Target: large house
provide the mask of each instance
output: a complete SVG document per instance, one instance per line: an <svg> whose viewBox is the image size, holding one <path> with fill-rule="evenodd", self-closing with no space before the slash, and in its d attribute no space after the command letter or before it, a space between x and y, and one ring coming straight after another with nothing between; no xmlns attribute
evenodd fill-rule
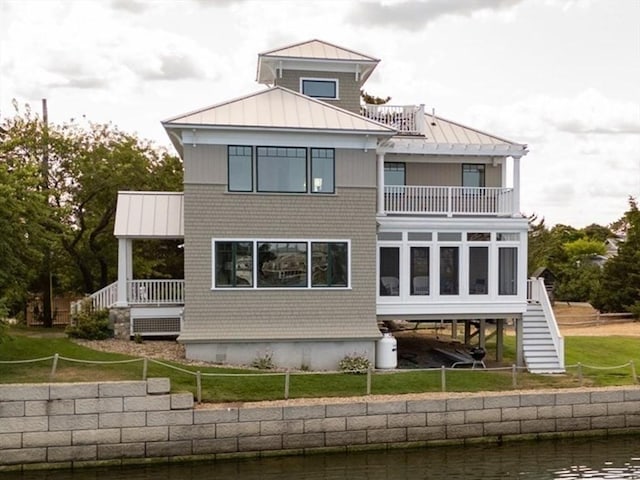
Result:
<svg viewBox="0 0 640 480"><path fill-rule="evenodd" d="M541 281L526 279L528 221L520 213L520 161L527 153L527 146L450 121L419 105L362 105L360 91L380 60L317 39L258 54L257 81L267 86L251 94L168 119L162 123L184 163L184 193L120 192L115 229L120 248L118 281L92 297L124 319L124 335L178 333L188 358L217 362L245 364L268 354L276 365L293 368L333 369L344 356L356 353L374 360L382 320L461 322L482 326L489 319L501 329L506 318L516 321L519 361L533 371L558 372L564 369L562 343ZM138 238L184 238L185 280L135 280L131 268L131 242Z"/></svg>

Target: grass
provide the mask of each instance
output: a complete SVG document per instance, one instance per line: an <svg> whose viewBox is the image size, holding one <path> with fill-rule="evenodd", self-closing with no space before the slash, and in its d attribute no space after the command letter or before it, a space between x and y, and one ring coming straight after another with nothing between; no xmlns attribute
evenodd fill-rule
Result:
<svg viewBox="0 0 640 480"><path fill-rule="evenodd" d="M618 337L565 337L566 362L568 366L582 364L582 380L577 367L569 368L566 375L534 375L518 371L517 389L529 389L556 387L631 385L634 381L630 365L616 369L594 369L593 366L603 368L628 364L630 360L640 366L640 338ZM192 373L186 373L149 361L147 377L171 377L172 391L188 391L196 393L196 378L194 374L198 369L202 374L202 400L208 402L253 401L280 399L284 397L285 375L268 375L274 372L213 367L198 367L168 362L162 362ZM139 358L136 362L112 364L85 364L59 359L54 378L50 379L53 360L22 364L5 364L0 367L0 383L22 383L128 380L140 380L143 375L143 362ZM0 344L0 361L30 360L54 355L94 362L131 360L135 357L97 351L78 345L61 335L35 334L33 329L13 328L10 332L11 338ZM317 375L295 372L290 375L290 398L365 395L367 387L367 375L330 373ZM397 394L442 391L441 371L404 371L400 373L381 372L372 377L372 394ZM446 390L450 392L503 391L514 389L511 370L489 372L481 369L446 370ZM515 338L505 337L504 364L509 365L515 362ZM206 374L252 374L257 376L210 376Z"/></svg>

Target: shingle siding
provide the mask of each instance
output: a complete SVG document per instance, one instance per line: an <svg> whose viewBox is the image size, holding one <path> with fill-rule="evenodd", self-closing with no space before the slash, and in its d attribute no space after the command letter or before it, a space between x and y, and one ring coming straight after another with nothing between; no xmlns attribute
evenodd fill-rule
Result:
<svg viewBox="0 0 640 480"><path fill-rule="evenodd" d="M378 335L376 323L375 257L376 253L375 188L340 188L336 195L287 195L227 194L223 185L185 184L185 273L186 283L183 339L231 340L372 338ZM248 291L212 290L212 238L265 239L351 239L352 290L252 290Z"/></svg>
<svg viewBox="0 0 640 480"><path fill-rule="evenodd" d="M356 81L354 73L325 72L294 70L283 70L281 78L276 78L276 85L298 92L300 92L300 78L323 78L338 79L339 83L338 100L322 100L328 103L355 113L360 113L360 89L362 85L361 81Z"/></svg>

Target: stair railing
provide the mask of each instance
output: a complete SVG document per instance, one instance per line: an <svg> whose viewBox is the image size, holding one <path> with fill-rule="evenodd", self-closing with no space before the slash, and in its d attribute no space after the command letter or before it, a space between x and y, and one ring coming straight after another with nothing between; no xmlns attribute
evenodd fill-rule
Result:
<svg viewBox="0 0 640 480"><path fill-rule="evenodd" d="M565 369L564 344L564 339L559 329L558 325L544 282L544 278L532 278L528 280L528 301L541 305L545 319L549 329L555 349L557 353L561 368Z"/></svg>

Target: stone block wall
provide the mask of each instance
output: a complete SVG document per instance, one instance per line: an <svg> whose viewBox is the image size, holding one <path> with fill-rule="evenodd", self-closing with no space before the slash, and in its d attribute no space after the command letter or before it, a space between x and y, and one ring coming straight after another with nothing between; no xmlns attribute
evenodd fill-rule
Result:
<svg viewBox="0 0 640 480"><path fill-rule="evenodd" d="M71 467L99 464L125 464L155 459L163 461L227 457L231 455L255 455L264 452L298 454L314 451L341 451L364 448L385 448L392 445L414 446L475 440L498 441L513 438L621 433L640 429L640 388L632 387L587 390L583 389L539 392L411 395L393 399L361 397L352 401L323 400L267 402L263 404L195 406L191 393L170 393L169 379L159 378L146 381L62 384L0 385L0 469Z"/></svg>

